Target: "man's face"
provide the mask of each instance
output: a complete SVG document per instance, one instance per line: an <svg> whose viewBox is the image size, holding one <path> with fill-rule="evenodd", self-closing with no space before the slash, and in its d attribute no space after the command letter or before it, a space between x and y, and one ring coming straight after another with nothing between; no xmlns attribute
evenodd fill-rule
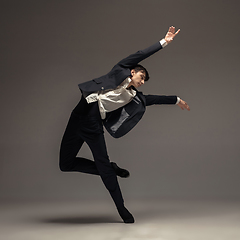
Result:
<svg viewBox="0 0 240 240"><path fill-rule="evenodd" d="M134 68L133 70L132 68L131 73L132 77L130 77L132 81L131 82L130 84L136 88L137 88L144 84L146 76L144 72L145 71L141 71L135 72Z"/></svg>

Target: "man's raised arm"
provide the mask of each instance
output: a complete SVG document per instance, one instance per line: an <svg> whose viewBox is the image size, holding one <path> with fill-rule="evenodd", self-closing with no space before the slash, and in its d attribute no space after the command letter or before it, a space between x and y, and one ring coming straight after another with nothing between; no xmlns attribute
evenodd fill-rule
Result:
<svg viewBox="0 0 240 240"><path fill-rule="evenodd" d="M175 32L175 27L171 26L168 31L164 38L160 41L147 48L143 50L139 50L139 51L133 54L132 54L125 58L120 61L117 65L120 65L121 67L130 68L138 64L138 63L152 55L167 45L172 42L174 38L180 31L180 29L179 28L177 32Z"/></svg>

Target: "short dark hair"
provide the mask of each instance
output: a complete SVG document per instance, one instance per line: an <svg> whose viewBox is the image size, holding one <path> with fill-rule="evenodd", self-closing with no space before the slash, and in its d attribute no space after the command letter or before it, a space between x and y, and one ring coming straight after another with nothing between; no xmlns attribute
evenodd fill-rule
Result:
<svg viewBox="0 0 240 240"><path fill-rule="evenodd" d="M146 77L145 76L145 81L148 81L150 77L148 71L147 72L146 67L145 69L142 65L139 64L135 65L135 66L131 68L131 70L135 70L136 73L140 71L145 73Z"/></svg>

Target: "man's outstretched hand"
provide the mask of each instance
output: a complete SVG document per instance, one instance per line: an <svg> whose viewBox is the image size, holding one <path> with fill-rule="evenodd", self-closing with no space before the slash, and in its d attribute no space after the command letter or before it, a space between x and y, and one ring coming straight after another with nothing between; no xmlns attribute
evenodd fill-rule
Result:
<svg viewBox="0 0 240 240"><path fill-rule="evenodd" d="M177 30L177 32L175 32L175 27L171 26L170 28L169 26L169 29L164 39L165 39L165 40L168 44L173 41L174 37L180 32L180 29Z"/></svg>
<svg viewBox="0 0 240 240"><path fill-rule="evenodd" d="M181 99L180 100L178 104L177 104L182 110L187 109L189 112L190 110L190 108L186 102Z"/></svg>

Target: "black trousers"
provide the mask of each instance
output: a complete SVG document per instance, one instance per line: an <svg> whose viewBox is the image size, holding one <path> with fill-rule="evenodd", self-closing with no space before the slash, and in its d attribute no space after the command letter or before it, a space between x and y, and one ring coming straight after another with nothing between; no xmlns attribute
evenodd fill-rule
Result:
<svg viewBox="0 0 240 240"><path fill-rule="evenodd" d="M108 190L117 208L120 208L124 206L124 202L118 182L116 174L111 165L109 159L107 152L106 143L105 143L103 127L99 112L96 115L90 114L85 115L78 111L79 105L71 114L70 118L63 136L61 144L60 153L60 160L59 164L62 171L74 171L96 175L100 175L101 178L105 186ZM76 157L84 142L88 145L93 155L94 161L84 158L80 157ZM85 101L83 105L86 105Z"/></svg>

